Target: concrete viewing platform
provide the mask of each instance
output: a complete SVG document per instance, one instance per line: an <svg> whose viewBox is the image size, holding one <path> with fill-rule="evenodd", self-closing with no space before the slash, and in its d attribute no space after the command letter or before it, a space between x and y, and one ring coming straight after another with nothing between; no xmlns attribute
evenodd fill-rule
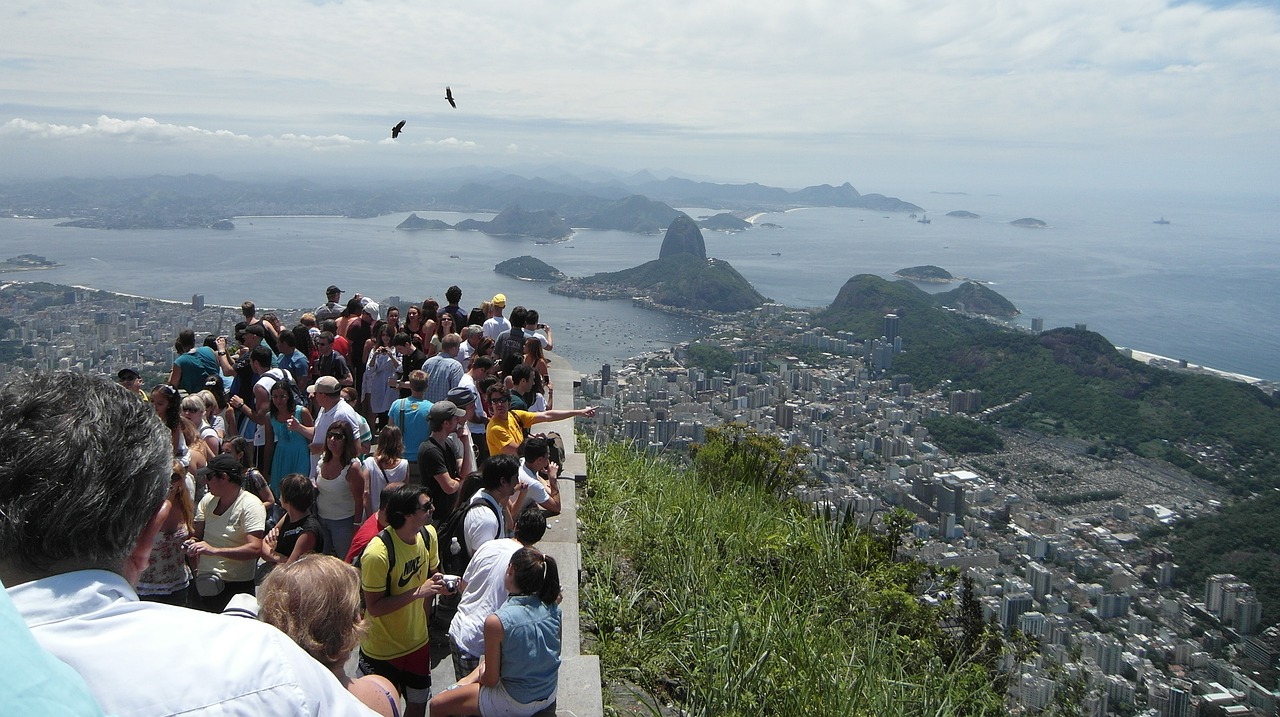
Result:
<svg viewBox="0 0 1280 717"><path fill-rule="evenodd" d="M581 653L579 576L581 568L581 557L578 536L577 502L579 482L586 476L586 457L576 450L574 419L567 420L538 424L537 431L543 433L558 432L563 441L566 454L560 477L561 514L548 518L548 531L536 547L556 560L562 584L562 649L557 700L554 714L564 717L604 717L601 668L598 656ZM582 377L563 357L551 355L550 378L554 388L553 409L570 409ZM439 692L456 682L451 659L433 654L433 692ZM538 714L550 715L550 709Z"/></svg>

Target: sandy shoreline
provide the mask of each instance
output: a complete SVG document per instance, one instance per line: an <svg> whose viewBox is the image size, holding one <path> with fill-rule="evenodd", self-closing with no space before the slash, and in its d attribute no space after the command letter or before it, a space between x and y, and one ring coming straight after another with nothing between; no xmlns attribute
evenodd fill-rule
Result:
<svg viewBox="0 0 1280 717"><path fill-rule="evenodd" d="M1205 373L1232 380L1250 384L1271 384L1275 382L1256 377L1225 371L1187 362L1185 369L1181 367L1181 360L1125 347L1117 347L1117 350L1128 353L1131 358L1147 364L1170 369L1178 369Z"/></svg>

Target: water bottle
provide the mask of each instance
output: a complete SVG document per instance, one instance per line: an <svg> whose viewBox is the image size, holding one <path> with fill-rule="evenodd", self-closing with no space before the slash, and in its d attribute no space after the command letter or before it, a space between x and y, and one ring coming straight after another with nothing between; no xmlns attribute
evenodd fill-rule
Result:
<svg viewBox="0 0 1280 717"><path fill-rule="evenodd" d="M451 555L458 555L461 551L461 547L457 537L455 535L451 540L450 546L449 548Z"/></svg>

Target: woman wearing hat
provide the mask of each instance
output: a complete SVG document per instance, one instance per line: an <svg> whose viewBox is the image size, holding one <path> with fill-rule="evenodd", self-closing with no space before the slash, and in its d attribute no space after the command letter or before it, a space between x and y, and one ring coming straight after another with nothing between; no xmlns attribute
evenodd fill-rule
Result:
<svg viewBox="0 0 1280 717"><path fill-rule="evenodd" d="M255 571L265 530L266 516L262 501L242 489L243 468L233 455L221 454L212 459L199 473L206 481L208 493L198 504L194 521L194 535L185 545L187 556L198 559L196 574L196 607L211 612L221 612L233 595L254 593Z"/></svg>

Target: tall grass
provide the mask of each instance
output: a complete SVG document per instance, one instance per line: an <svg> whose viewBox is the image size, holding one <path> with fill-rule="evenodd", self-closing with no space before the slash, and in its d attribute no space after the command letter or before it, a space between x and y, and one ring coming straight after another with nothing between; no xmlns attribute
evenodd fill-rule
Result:
<svg viewBox="0 0 1280 717"><path fill-rule="evenodd" d="M805 506L779 499L758 481L726 482L721 474L712 488L694 473L615 445L588 448L590 485L579 511L584 523L584 610L594 628L606 678L624 678L668 696L689 715L874 715L878 716L1003 714L1002 700L984 668L954 658L933 609L920 605L911 592L925 568L915 563L889 561L884 543L850 528L812 516Z"/></svg>

